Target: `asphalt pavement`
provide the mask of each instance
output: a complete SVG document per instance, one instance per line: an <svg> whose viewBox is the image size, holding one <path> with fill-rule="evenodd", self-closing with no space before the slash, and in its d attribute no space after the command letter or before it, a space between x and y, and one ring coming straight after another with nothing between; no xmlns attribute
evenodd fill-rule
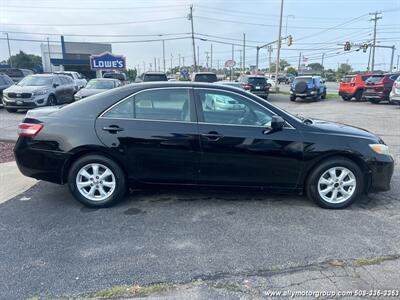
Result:
<svg viewBox="0 0 400 300"><path fill-rule="evenodd" d="M119 285L136 283L142 285L157 283L189 283L200 279L207 282L231 278L245 279L277 270L290 270L307 271L312 266L319 266L333 260L350 260L374 257L390 257L397 258L400 253L400 169L396 162L391 191L362 197L356 204L346 210L324 210L300 196L276 195L258 191L230 189L169 188L154 188L150 190L135 191L117 206L106 209L93 209L85 208L73 199L66 187L44 182L40 182L29 190L0 205L0 299L21 299L30 296L66 297L88 295L101 289ZM400 158L400 107L385 104L375 105L364 102L346 102L336 99L315 102L303 101L291 103L287 96L273 95L269 100L290 112L349 124L365 128L380 135L388 143L397 162ZM276 280L276 286L283 286L286 279ZM387 285L396 278L387 273Z"/></svg>

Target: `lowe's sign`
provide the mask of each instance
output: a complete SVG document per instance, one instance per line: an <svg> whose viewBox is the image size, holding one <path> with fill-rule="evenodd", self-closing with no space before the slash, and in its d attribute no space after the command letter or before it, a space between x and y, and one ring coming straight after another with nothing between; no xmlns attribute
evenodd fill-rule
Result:
<svg viewBox="0 0 400 300"><path fill-rule="evenodd" d="M126 60L124 56L119 55L115 55L111 53L107 52L104 53L90 56L90 65L92 70L108 70L125 69L126 65Z"/></svg>

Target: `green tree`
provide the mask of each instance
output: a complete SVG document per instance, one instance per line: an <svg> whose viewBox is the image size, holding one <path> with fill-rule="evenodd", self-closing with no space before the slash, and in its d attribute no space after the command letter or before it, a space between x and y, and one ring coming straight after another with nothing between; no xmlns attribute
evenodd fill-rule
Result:
<svg viewBox="0 0 400 300"><path fill-rule="evenodd" d="M351 65L344 63L342 63L339 67L337 71L337 79L339 79L343 77L345 75L349 74L352 70L352 69Z"/></svg>
<svg viewBox="0 0 400 300"><path fill-rule="evenodd" d="M25 52L21 51L19 53L10 57L9 62L13 67L20 68L29 69L33 70L38 71L42 70L42 61L41 57L36 55L30 54L26 54Z"/></svg>
<svg viewBox="0 0 400 300"><path fill-rule="evenodd" d="M131 81L135 81L135 80L137 76L137 70L136 68L134 69L127 69L123 71L125 74L127 78L127 80Z"/></svg>
<svg viewBox="0 0 400 300"><path fill-rule="evenodd" d="M298 76L298 73L296 69L292 67L288 67L286 71L288 74L292 74L296 76Z"/></svg>
<svg viewBox="0 0 400 300"><path fill-rule="evenodd" d="M309 66L308 67L312 70L319 73L322 73L324 69L323 65L319 63L311 63L307 65Z"/></svg>
<svg viewBox="0 0 400 300"><path fill-rule="evenodd" d="M278 71L282 71L287 67L291 65L284 59L280 59L280 70ZM270 65L271 71L271 72L275 72L276 68L276 62L271 62L271 67Z"/></svg>

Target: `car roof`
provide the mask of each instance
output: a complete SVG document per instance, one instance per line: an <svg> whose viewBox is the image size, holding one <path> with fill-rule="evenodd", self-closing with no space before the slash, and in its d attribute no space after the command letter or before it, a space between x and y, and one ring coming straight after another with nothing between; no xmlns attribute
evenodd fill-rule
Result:
<svg viewBox="0 0 400 300"><path fill-rule="evenodd" d="M92 78L94 79L90 79L90 81L93 80L108 81L118 81L118 79L112 78Z"/></svg>
<svg viewBox="0 0 400 300"><path fill-rule="evenodd" d="M163 75L167 74L163 72L149 71L147 72L143 73L145 74L156 75Z"/></svg>
<svg viewBox="0 0 400 300"><path fill-rule="evenodd" d="M210 75L216 75L216 73L212 72L194 72L193 75L201 74Z"/></svg>

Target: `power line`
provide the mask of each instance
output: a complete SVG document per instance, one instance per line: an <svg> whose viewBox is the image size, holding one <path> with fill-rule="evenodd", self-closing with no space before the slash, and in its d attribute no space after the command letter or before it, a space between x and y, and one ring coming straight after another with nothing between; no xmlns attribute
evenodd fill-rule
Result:
<svg viewBox="0 0 400 300"><path fill-rule="evenodd" d="M2 9L14 8L21 9L38 9L61 10L59 9L66 10L88 10L92 11L99 10L108 10L106 11L112 10L121 11L122 9L121 8L113 7L100 7L96 6L92 7L78 7L62 6L58 7L54 6L21 6L9 5L7 6L2 6ZM157 10L160 8L167 8L169 9L173 7L187 7L187 5L156 5L158 6L136 7L123 7L123 10L135 10L146 9Z"/></svg>

